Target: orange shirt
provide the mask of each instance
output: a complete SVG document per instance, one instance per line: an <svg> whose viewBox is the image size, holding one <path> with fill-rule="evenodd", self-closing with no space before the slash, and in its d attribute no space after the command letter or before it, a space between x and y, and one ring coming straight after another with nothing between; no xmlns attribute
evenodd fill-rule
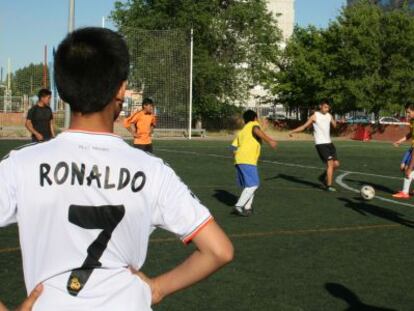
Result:
<svg viewBox="0 0 414 311"><path fill-rule="evenodd" d="M133 124L136 128L136 136L134 140L134 144L140 144L145 145L153 143L152 142L151 136L152 128L156 125L155 114L146 114L143 110L138 112L134 113L130 116L124 120L124 125L127 129Z"/></svg>

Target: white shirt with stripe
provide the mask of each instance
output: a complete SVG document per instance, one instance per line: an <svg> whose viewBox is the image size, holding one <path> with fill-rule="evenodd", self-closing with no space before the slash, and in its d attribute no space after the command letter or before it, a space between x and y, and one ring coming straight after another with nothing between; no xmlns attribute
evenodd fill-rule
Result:
<svg viewBox="0 0 414 311"><path fill-rule="evenodd" d="M0 162L0 227L18 222L26 288L29 293L38 283L44 283L44 290L34 307L34 311L53 310L142 311L151 310L151 292L149 286L129 271L128 266L139 270L145 262L150 235L155 228L160 227L175 234L185 243L189 242L198 231L212 219L211 215L173 171L162 160L130 146L116 135L67 131L50 141L28 146L12 152Z"/></svg>
<svg viewBox="0 0 414 311"><path fill-rule="evenodd" d="M324 114L320 112L315 112L315 120L313 123L314 135L315 143L316 145L323 144L328 144L332 142L330 135L330 130L332 118L331 114L329 113Z"/></svg>

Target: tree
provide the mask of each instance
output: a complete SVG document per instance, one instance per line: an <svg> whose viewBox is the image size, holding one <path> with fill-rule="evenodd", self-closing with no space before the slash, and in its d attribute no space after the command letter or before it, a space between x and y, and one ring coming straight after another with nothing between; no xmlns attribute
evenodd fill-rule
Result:
<svg viewBox="0 0 414 311"><path fill-rule="evenodd" d="M332 93L337 95L341 104L348 109L355 109L364 110L368 112L374 112L378 117L380 109L386 105L384 73L383 70L383 57L382 44L383 40L381 23L383 12L380 8L366 0L358 3L343 10L336 22L332 23L327 32L328 37L336 37L339 39L334 41L335 45L331 45L331 51L334 65L332 69L332 78L333 80L331 89Z"/></svg>
<svg viewBox="0 0 414 311"><path fill-rule="evenodd" d="M275 90L280 94L281 101L291 108L300 107L306 116L307 110L316 104L323 97L330 97L333 101L333 105L335 112L342 114L352 111L364 111L368 113L374 113L377 119L381 113L399 113L407 99L414 97L414 19L411 11L406 8L395 10L384 10L367 0L362 0L354 5L344 8L337 20L331 22L327 29L317 29L313 27L303 28L297 27L284 53L280 72L276 74Z"/></svg>
<svg viewBox="0 0 414 311"><path fill-rule="evenodd" d="M408 99L414 98L414 19L411 12L404 8L401 10L393 10L385 13L383 19L382 25L383 35L383 73L385 77L385 95L388 100L387 104L383 109L390 113L400 113Z"/></svg>
<svg viewBox="0 0 414 311"><path fill-rule="evenodd" d="M327 74L327 55L324 50L325 46L324 31L313 26L303 28L296 26L293 35L283 54L283 60L280 64L280 71L275 73L276 82L274 85L274 92L279 94L279 100L283 103L290 109L299 109L301 112L301 119L306 119L309 112L321 98L327 96L326 84Z"/></svg>
<svg viewBox="0 0 414 311"><path fill-rule="evenodd" d="M43 87L43 64L31 64L30 65L17 70L13 73L11 81L12 96L19 96L26 95L31 96L36 95L39 89ZM49 74L47 71L47 83L47 87L49 84Z"/></svg>
<svg viewBox="0 0 414 311"><path fill-rule="evenodd" d="M131 0L125 3L117 2L111 16L121 33L127 34L133 29L159 30L166 29L184 29L189 33L190 29L194 28L194 94L195 114L204 118L210 118L221 117L231 111L227 106L245 103L248 97L248 92L253 86L258 84L269 85L269 78L277 63L280 52L279 46L282 36L275 20L267 10L266 0L247 0L243 1L223 0L219 1L203 0L196 1L192 0L174 1L164 0L153 1L141 0Z"/></svg>

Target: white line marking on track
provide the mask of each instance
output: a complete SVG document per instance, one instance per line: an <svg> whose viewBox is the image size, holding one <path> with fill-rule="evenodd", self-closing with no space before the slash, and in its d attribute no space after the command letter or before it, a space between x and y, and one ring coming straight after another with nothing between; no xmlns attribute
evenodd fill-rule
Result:
<svg viewBox="0 0 414 311"><path fill-rule="evenodd" d="M344 178L351 174L353 174L353 172L344 172L344 173L336 177L335 182L343 188L349 191L360 194L360 192L359 190L352 187L351 187L344 182ZM385 202L401 205L403 206L414 207L414 205L412 204L402 202L386 198L379 196L376 195L375 198Z"/></svg>

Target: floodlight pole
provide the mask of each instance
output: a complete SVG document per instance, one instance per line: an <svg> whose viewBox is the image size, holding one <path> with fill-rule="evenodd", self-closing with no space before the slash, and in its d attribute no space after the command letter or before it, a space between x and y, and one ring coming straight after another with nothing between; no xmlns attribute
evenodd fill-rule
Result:
<svg viewBox="0 0 414 311"><path fill-rule="evenodd" d="M193 42L194 44L193 35L193 28L191 29L190 38L190 75L189 79L190 84L189 91L189 116L188 133L188 137L190 141L192 138L192 114L193 106L192 108L193 102L192 104L193 96Z"/></svg>
<svg viewBox="0 0 414 311"><path fill-rule="evenodd" d="M74 30L75 18L75 0L69 0L69 9L68 28L68 33L70 33ZM65 110L64 127L67 128L69 127L70 123L70 113L71 115L70 107L66 102L65 104Z"/></svg>

